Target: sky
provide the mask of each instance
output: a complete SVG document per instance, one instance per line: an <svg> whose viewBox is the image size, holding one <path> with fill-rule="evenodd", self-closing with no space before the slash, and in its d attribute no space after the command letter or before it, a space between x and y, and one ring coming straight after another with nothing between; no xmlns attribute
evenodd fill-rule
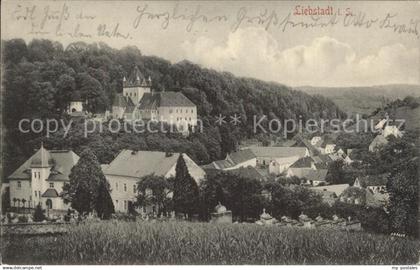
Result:
<svg viewBox="0 0 420 270"><path fill-rule="evenodd" d="M161 1L157 2L135 1L8 1L2 2L1 39L22 38L29 42L35 38L44 38L59 41L65 45L75 41L94 42L106 42L110 47L120 48L131 45L137 46L144 55L153 55L164 58L174 63L186 59L207 68L230 72L236 75L277 82L292 86L310 85L315 86L359 86L393 84L420 84L420 1L402 2L321 1L317 2L283 1ZM318 9L326 9L330 7L336 16L327 15L315 16L300 14L303 8Z"/></svg>

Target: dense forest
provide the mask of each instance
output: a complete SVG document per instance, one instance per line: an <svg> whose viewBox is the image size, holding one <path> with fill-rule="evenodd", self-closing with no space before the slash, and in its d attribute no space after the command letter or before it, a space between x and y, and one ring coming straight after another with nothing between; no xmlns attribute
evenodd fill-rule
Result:
<svg viewBox="0 0 420 270"><path fill-rule="evenodd" d="M4 94L2 110L3 123L6 128L3 156L5 177L32 154L42 140L48 148L64 148L71 149L79 154L87 147L92 149L101 163L109 163L122 148L133 148L143 150L178 151L188 153L197 163L204 164L216 159L224 158L225 154L231 151L245 138L260 138L268 135L260 134L253 134L253 116L267 115L268 119L310 119L345 117L344 113L330 100L319 95L312 96L277 83L265 82L249 78L239 78L229 73L206 69L187 61L172 64L168 61L157 57L143 55L137 47L130 46L119 49L112 48L103 43L88 44L81 42L71 43L65 49L62 44L48 40L33 40L27 44L21 39L2 41L4 70L3 77ZM92 113L100 113L109 110L116 94L122 92L122 80L137 65L145 77L151 76L153 91L180 91L197 105L199 117L204 123L204 131L184 137L178 134L142 134L124 133L112 134L108 131L90 134L87 138L83 138L82 123L76 122L66 138L61 131L47 138L43 132L22 134L18 129L18 122L23 118L57 119L70 120L63 115L72 96L77 92L83 100L87 100L87 109ZM242 123L236 127L227 123L221 126L214 124L215 117L220 114L228 116L235 114L240 115Z"/></svg>

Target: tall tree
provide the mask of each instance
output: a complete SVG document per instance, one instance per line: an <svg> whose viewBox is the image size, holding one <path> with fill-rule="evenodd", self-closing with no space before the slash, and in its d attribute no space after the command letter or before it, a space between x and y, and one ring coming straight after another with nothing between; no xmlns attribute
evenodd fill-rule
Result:
<svg viewBox="0 0 420 270"><path fill-rule="evenodd" d="M71 182L63 187L63 196L66 201L70 201L72 207L81 213L89 213L96 209L97 199L99 196L100 185L106 183L106 180L99 163L93 152L87 147L81 154L79 160L75 166L73 167L69 176Z"/></svg>
<svg viewBox="0 0 420 270"><path fill-rule="evenodd" d="M141 178L137 184L137 193L138 191L137 200L137 205L142 206L156 206L159 215L163 213L164 214L171 210L169 206L170 206L170 200L171 200L169 195L172 191L171 190L170 184L163 176L159 176L153 174L147 175Z"/></svg>
<svg viewBox="0 0 420 270"><path fill-rule="evenodd" d="M177 160L176 168L176 172L174 182L174 192L173 196L174 210L178 213L182 213L187 214L190 219L194 213L195 215L198 211L199 197L199 190L197 184L194 180L189 173L184 159L182 153Z"/></svg>
<svg viewBox="0 0 420 270"><path fill-rule="evenodd" d="M418 219L418 201L419 195L418 191L419 167L419 158L415 157L409 161L406 165L394 169L394 171L389 177L387 185L387 189L389 193L389 204L388 208L390 219L391 231L416 236L419 234Z"/></svg>
<svg viewBox="0 0 420 270"><path fill-rule="evenodd" d="M101 181L99 185L98 192L98 194L95 201L95 209L98 215L101 219L109 219L111 218L111 214L115 213L115 210L113 202L111 196L109 192L109 186L107 182L105 181Z"/></svg>

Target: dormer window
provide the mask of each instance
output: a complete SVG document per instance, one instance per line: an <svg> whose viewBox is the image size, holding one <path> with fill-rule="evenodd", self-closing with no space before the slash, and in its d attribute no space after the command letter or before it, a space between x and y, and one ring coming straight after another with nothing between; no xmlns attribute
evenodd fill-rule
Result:
<svg viewBox="0 0 420 270"><path fill-rule="evenodd" d="M54 183L52 181L50 184L49 182L49 187L52 188L54 188Z"/></svg>
<svg viewBox="0 0 420 270"><path fill-rule="evenodd" d="M20 189L21 189L21 181L18 181L17 184L17 188Z"/></svg>

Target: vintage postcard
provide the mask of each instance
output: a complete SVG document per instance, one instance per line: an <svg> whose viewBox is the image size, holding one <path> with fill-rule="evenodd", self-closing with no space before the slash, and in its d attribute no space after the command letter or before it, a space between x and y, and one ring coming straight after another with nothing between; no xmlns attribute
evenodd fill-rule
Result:
<svg viewBox="0 0 420 270"><path fill-rule="evenodd" d="M1 4L1 261L4 269L39 269L51 267L86 265L272 265L287 267L292 265L321 266L342 265L387 265L386 269L416 269L420 259L419 202L420 125L420 1L414 1L20 1L5 0Z"/></svg>

